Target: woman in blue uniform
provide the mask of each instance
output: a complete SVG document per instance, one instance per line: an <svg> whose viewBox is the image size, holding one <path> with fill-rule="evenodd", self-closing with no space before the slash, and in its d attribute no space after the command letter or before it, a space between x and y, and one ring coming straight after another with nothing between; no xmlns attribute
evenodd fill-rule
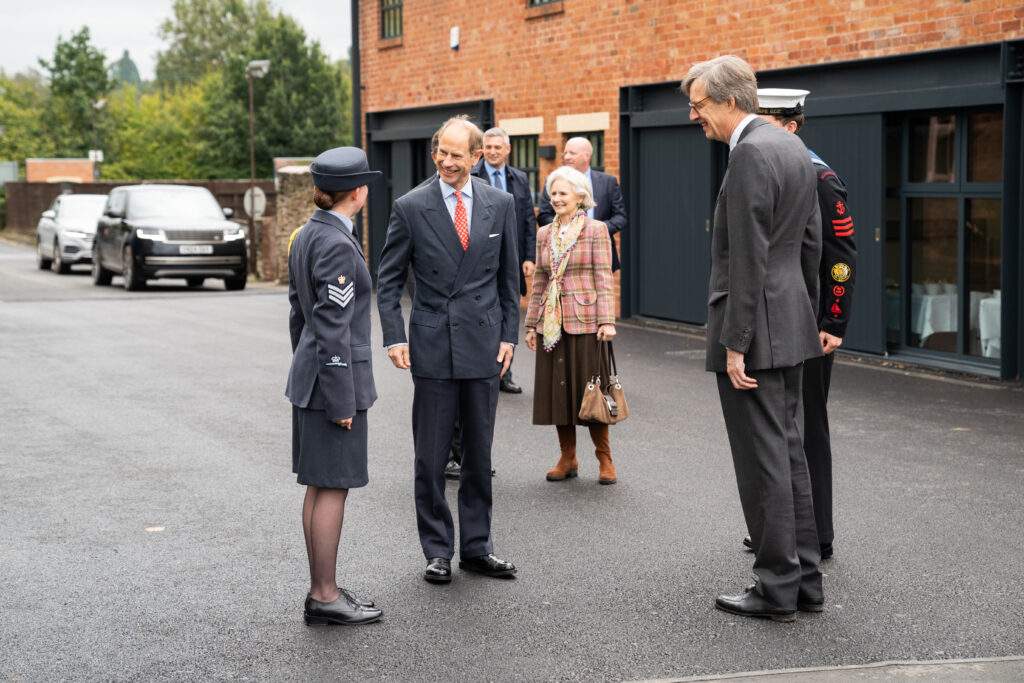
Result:
<svg viewBox="0 0 1024 683"><path fill-rule="evenodd" d="M370 326L371 283L361 246L353 234L353 219L367 200L368 185L382 174L369 169L365 154L357 148L343 147L325 151L311 164L316 210L306 225L294 236L289 252L290 331L293 356L286 392L293 405L293 467L298 483L307 486L302 516L310 573L310 590L303 614L308 625L363 624L379 620L383 612L370 600L362 599L336 584L337 553L349 489L367 485L367 411L377 398L371 367Z"/></svg>

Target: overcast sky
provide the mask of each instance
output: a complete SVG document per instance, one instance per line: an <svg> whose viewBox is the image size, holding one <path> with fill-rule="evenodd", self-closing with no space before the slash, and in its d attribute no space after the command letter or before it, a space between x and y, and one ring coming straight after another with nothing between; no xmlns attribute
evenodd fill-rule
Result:
<svg viewBox="0 0 1024 683"><path fill-rule="evenodd" d="M118 60L126 48L137 66L143 80L154 79L156 53L166 47L156 35L160 23L171 16L172 0L0 0L0 66L9 76L29 68L39 69L38 59L52 60L58 36L66 40L84 26L89 26L92 44L105 53L108 63ZM271 0L274 7L293 17L305 31L308 38L319 42L324 52L333 60L347 58L351 40L351 12L349 0L327 3L316 0Z"/></svg>

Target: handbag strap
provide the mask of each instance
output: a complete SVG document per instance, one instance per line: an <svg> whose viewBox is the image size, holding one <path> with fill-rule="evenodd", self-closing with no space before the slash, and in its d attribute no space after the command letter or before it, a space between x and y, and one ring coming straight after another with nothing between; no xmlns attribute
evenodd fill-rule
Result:
<svg viewBox="0 0 1024 683"><path fill-rule="evenodd" d="M610 341L598 341L598 348L599 355L598 362L598 378L605 370L604 376L606 379L606 385L610 386L613 379L617 382L617 369L612 342Z"/></svg>

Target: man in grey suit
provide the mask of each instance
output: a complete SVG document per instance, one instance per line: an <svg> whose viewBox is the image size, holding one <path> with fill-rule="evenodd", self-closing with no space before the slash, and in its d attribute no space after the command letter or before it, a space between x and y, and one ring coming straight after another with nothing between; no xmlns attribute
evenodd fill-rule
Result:
<svg viewBox="0 0 1024 683"><path fill-rule="evenodd" d="M414 382L413 429L415 456L415 499L420 540L428 564L423 578L434 583L449 583L455 544L453 519L445 497L444 471L457 413L461 417L463 457L459 488L460 568L496 577L514 577L515 566L494 556L491 535L491 447L500 376L508 369L518 336L519 282L514 201L511 195L469 175L482 150L483 133L463 116L447 120L438 133L438 147L433 156L438 172L438 181L415 188L394 203L378 272L378 304L387 352L396 368L411 370ZM401 295L410 265L416 283L407 338L400 303Z"/></svg>
<svg viewBox="0 0 1024 683"><path fill-rule="evenodd" d="M747 62L729 55L693 65L680 87L690 98L690 119L701 125L708 138L730 144L730 159L715 206L708 313L707 370L715 372L734 463L742 508L755 552L756 583L740 595L718 595L715 607L739 615L793 621L797 610L819 612L824 606L820 560L808 472L798 420L803 360L822 355L816 321L821 234L815 175L809 154L797 136L791 135L758 118L757 80Z"/></svg>

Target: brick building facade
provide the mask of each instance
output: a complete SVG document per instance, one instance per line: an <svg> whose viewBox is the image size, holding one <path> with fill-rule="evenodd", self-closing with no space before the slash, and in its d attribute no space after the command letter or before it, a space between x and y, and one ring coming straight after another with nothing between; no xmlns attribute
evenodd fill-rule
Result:
<svg viewBox="0 0 1024 683"><path fill-rule="evenodd" d="M453 113L468 113L483 126L502 125L514 138L513 164L533 171L538 184L558 163L567 136L586 134L599 150L593 163L620 178L631 222L622 235L621 312L700 325L704 323L707 220L726 160L721 149L693 133L684 96L674 90L692 63L730 52L748 59L765 87L800 87L811 90L805 139L848 180L863 260L849 348L1006 377L1018 377L1022 363L1021 264L1021 118L1024 72L1024 6L1011 0L801 0L788 3L729 0L713 3L679 0L500 0L475 4L446 0L361 0L355 5L358 94L357 126L374 166L385 171L386 187L370 199L368 239L372 266L381 246L390 202L431 173L426 143L439 122ZM925 185L913 176L918 149L934 163L936 149L956 149ZM942 324L923 288L939 283L958 286ZM1001 167L994 175L971 179L978 153ZM694 293L683 300L659 298L664 289ZM997 310L978 302L1002 295ZM971 242L981 221L985 244ZM935 238L922 243L921 230Z"/></svg>

